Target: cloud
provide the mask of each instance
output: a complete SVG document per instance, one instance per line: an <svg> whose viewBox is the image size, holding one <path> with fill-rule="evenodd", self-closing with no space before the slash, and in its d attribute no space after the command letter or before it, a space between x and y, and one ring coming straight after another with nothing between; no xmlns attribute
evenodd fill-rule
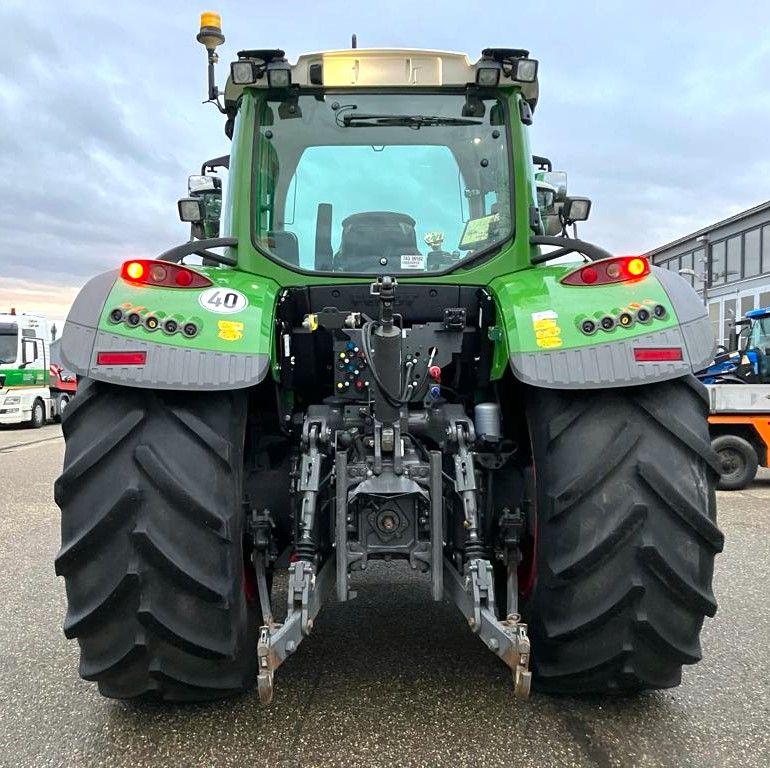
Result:
<svg viewBox="0 0 770 768"><path fill-rule="evenodd" d="M508 9L510 24L496 10L457 0L352 4L336 0L323 3L257 4L221 0L226 40L218 77L224 80L227 62L239 48L258 45L284 47L293 59L300 51L344 48L355 31L362 46L424 47L466 51L473 57L489 45L525 46L541 61L541 97L532 131L532 149L570 172L570 191L594 198L593 219L581 228L582 236L623 252L643 251L770 197L766 132L770 119L770 97L764 81L770 65L764 4L700 3L695 14L689 5L652 1L639 6L601 1L587 5L556 1L540 7L518 4ZM0 176L4 181L0 217L0 298L13 280L29 286L79 286L90 276L132 256L151 256L188 237L188 229L177 221L174 201L184 193L186 176L204 160L229 151L218 112L200 104L205 90L205 56L195 37L198 11L183 0L108 3L3 0L0 24L14 32L6 36L0 67Z"/></svg>
<svg viewBox="0 0 770 768"><path fill-rule="evenodd" d="M27 280L11 278L4 278L0 283L0 313L5 313L13 309L30 314L41 314L52 320L59 321L60 326L77 294L80 286L70 285L47 286L35 284Z"/></svg>

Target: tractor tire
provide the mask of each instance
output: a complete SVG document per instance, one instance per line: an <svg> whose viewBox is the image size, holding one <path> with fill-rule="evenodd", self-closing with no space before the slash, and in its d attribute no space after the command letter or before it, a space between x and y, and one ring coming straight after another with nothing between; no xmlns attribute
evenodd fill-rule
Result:
<svg viewBox="0 0 770 768"><path fill-rule="evenodd" d="M734 435L722 435L715 438L711 444L713 449L719 457L721 468L721 474L717 486L718 490L742 490L752 483L757 473L759 460L755 449L749 442L742 438Z"/></svg>
<svg viewBox="0 0 770 768"><path fill-rule="evenodd" d="M80 641L80 676L97 684L102 695L117 699L152 698L183 701L201 701L224 697L253 687L256 673L256 636L261 619L258 601L253 595L244 566L244 515L242 505L242 487L246 397L240 392L181 393L128 388L83 379L76 395L64 413L62 426L66 444L64 469L55 486L55 498L62 511L62 547L56 558L56 573L65 577L68 605L63 633Z"/></svg>
<svg viewBox="0 0 770 768"><path fill-rule="evenodd" d="M536 570L533 588L522 605L523 618L529 623L535 690L561 694L619 693L677 686L681 681L681 666L701 659L699 636L705 616L714 616L717 607L712 590L713 560L723 546L723 535L716 526L715 484L721 466L711 447L707 424L708 400L705 388L693 376L653 385L614 389L573 391L530 389L527 406L536 481Z"/></svg>

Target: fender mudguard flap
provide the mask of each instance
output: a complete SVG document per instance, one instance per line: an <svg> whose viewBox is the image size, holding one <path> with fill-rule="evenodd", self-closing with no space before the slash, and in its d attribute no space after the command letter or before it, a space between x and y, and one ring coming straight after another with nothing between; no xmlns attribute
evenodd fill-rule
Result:
<svg viewBox="0 0 770 768"><path fill-rule="evenodd" d="M652 271L668 297L679 321L678 326L631 337L627 339L574 348L511 353L510 362L514 375L522 382L546 388L560 388L569 389L618 387L670 380L702 370L714 359L715 343L710 321L703 303L686 280L672 272L653 265ZM636 362L634 354L635 347L678 347L683 349L683 360L668 362Z"/></svg>
<svg viewBox="0 0 770 768"><path fill-rule="evenodd" d="M616 341L585 347L547 351L512 353L509 359L514 375L524 383L546 388L571 389L620 387L673 379L690 374L705 367L713 358L714 344L709 318L703 317L670 329L662 330L620 341ZM634 354L635 347L678 347L683 349L683 361L637 363Z"/></svg>
<svg viewBox="0 0 770 768"><path fill-rule="evenodd" d="M110 383L141 388L206 390L243 388L257 384L265 378L269 369L269 356L265 354L243 354L159 344L148 340L135 340L99 329L99 321L106 301L118 276L117 270L96 276L87 283L76 298L65 323L61 341L61 356L66 367L78 375ZM104 351L146 351L147 357L145 365L113 366L101 366L97 364L97 354Z"/></svg>

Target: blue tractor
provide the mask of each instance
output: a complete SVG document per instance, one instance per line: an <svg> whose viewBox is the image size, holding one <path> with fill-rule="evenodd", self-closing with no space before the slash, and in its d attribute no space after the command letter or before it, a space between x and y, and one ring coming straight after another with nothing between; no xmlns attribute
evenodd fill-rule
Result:
<svg viewBox="0 0 770 768"><path fill-rule="evenodd" d="M731 334L728 348L721 347L713 363L707 368L696 374L705 384L735 383L740 384L770 384L770 307L747 311L745 317L735 322L736 333Z"/></svg>

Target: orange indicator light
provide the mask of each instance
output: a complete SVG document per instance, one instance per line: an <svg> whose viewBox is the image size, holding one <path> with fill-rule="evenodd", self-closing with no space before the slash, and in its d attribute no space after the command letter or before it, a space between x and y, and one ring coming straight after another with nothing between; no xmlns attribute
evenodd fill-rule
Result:
<svg viewBox="0 0 770 768"><path fill-rule="evenodd" d="M128 262L124 268L126 276L132 279L137 280L141 279L144 275L145 269L144 265L140 262Z"/></svg>

